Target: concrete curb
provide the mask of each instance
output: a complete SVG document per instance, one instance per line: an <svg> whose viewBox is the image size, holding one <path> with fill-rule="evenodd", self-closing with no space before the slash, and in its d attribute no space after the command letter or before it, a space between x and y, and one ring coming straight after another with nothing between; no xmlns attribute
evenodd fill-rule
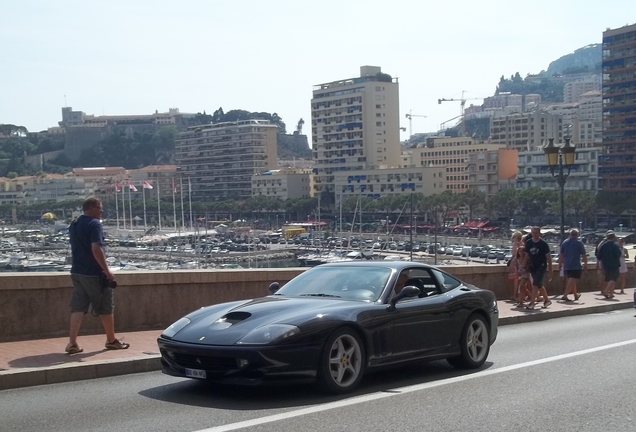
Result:
<svg viewBox="0 0 636 432"><path fill-rule="evenodd" d="M0 391L25 387L115 376L161 370L160 355L154 354L113 360L105 360L75 364L65 364L47 367L0 371ZM619 302L621 303L583 307L561 310L547 310L537 309L533 311L529 311L524 315L499 318L499 326L540 321L557 318L607 312L617 310L633 308L634 302Z"/></svg>
<svg viewBox="0 0 636 432"><path fill-rule="evenodd" d="M591 306L582 308L573 307L572 309L560 310L552 310L552 311L541 309L538 304L537 307L534 311L527 311L527 314L510 317L504 317L499 319L498 325L502 326L514 324L548 320L550 319L557 318L607 312L615 310L629 309L634 307L634 302L621 302L613 304Z"/></svg>
<svg viewBox="0 0 636 432"><path fill-rule="evenodd" d="M0 371L0 390L4 390L25 387L74 381L154 371L161 370L160 355L151 355L125 358L114 360L105 360L75 364L66 364L41 368L35 368Z"/></svg>

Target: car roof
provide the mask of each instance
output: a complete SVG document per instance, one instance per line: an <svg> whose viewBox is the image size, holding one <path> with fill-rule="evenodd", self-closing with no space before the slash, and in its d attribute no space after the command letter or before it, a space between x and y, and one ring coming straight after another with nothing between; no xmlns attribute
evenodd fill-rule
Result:
<svg viewBox="0 0 636 432"><path fill-rule="evenodd" d="M378 267L389 268L395 270L401 270L405 268L419 267L424 268L436 268L433 266L422 263L409 261L345 261L343 262L329 263L320 265L319 267L349 267L353 266L358 267Z"/></svg>

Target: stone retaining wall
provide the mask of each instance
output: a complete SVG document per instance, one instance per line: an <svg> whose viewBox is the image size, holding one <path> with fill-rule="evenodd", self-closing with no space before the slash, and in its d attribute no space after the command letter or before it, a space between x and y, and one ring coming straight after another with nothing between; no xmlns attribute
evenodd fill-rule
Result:
<svg viewBox="0 0 636 432"><path fill-rule="evenodd" d="M115 291L115 319L117 332L165 328L178 318L202 306L228 301L261 297L269 294L268 287L273 280L283 284L307 268L286 268L282 269L134 271L116 273L118 285ZM23 340L66 335L68 331L69 303L72 290L69 273L0 273L0 341ZM500 265L477 265L440 267L468 283L493 291L499 299L508 299L510 283L507 279L507 267ZM597 291L596 272L589 271L584 273L579 285L581 292ZM100 320L89 315L85 318L81 333L93 334L102 332ZM563 279L556 277L548 287L550 294L559 294L563 288ZM634 271L628 273L628 286L634 286Z"/></svg>

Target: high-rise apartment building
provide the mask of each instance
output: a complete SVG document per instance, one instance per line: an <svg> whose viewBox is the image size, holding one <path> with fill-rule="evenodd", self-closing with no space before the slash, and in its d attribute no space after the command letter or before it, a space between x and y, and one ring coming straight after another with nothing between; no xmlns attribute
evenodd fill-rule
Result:
<svg viewBox="0 0 636 432"><path fill-rule="evenodd" d="M599 165L600 189L605 191L628 192L636 192L636 24L620 28L608 30L603 33L603 85L602 89L603 99L603 153L599 158Z"/></svg>
<svg viewBox="0 0 636 432"><path fill-rule="evenodd" d="M341 80L315 86L311 103L312 121L312 145L315 177L314 190L316 194L326 191L334 192L334 176L343 172L388 167L396 167L400 165L399 116L399 88L397 79L381 72L381 68L373 66L361 66L360 77Z"/></svg>
<svg viewBox="0 0 636 432"><path fill-rule="evenodd" d="M522 151L527 151L543 146L545 140L553 137L556 143L562 143L562 126L563 124L561 116L537 110L532 112L513 114L503 117L497 117L492 119L491 126L491 142L504 145Z"/></svg>
<svg viewBox="0 0 636 432"><path fill-rule="evenodd" d="M593 91L600 90L600 84L597 78L596 79L597 75L591 75L590 77L582 80L578 81L569 82L564 85L564 103L576 103L581 95L588 92Z"/></svg>
<svg viewBox="0 0 636 432"><path fill-rule="evenodd" d="M191 127L185 132L181 133L175 143L175 159L177 166L177 175L183 179L184 187L192 188L192 199L211 199L216 200L228 198L249 198L252 194L252 176L257 173L277 168L277 126L265 120L244 120L242 121L230 122Z"/></svg>
<svg viewBox="0 0 636 432"><path fill-rule="evenodd" d="M576 118L574 122L572 134L572 142L577 148L586 147L600 147L602 144L602 98L601 91L597 90L585 93L579 96L578 110Z"/></svg>

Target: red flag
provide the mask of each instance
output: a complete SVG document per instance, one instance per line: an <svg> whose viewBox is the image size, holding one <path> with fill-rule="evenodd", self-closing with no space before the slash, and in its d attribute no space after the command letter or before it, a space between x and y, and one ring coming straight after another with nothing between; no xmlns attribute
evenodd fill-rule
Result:
<svg viewBox="0 0 636 432"><path fill-rule="evenodd" d="M129 186L131 191L137 192L138 191L137 189L131 181L129 181Z"/></svg>
<svg viewBox="0 0 636 432"><path fill-rule="evenodd" d="M153 189L153 186L148 182L144 180L142 183L143 188L146 189Z"/></svg>
<svg viewBox="0 0 636 432"><path fill-rule="evenodd" d="M114 182L116 183L114 184L116 192L120 192L121 190L121 188L118 182Z"/></svg>

